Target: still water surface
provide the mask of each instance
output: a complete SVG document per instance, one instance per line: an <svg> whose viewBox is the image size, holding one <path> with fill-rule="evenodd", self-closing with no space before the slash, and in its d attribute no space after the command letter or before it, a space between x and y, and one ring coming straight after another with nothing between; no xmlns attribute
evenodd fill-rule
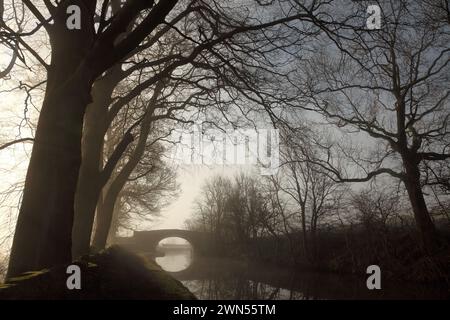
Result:
<svg viewBox="0 0 450 320"><path fill-rule="evenodd" d="M322 299L450 299L448 288L439 288L414 284L394 283L382 281L382 289L373 291L368 290L365 283L366 279L362 278L328 273L304 272L299 272L293 269L282 268L253 263L247 263L226 259L193 258L193 252L191 246L171 246L158 248L164 256L155 259L158 264L181 282L200 299Z"/></svg>

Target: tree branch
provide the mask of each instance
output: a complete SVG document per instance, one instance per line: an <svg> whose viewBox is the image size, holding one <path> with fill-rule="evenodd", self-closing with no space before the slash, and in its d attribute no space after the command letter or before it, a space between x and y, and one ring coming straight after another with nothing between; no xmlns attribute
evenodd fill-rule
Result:
<svg viewBox="0 0 450 320"><path fill-rule="evenodd" d="M8 148L8 147L18 143L27 142L34 142L34 138L22 138L20 139L16 139L18 140L11 141L0 146L0 150L2 150Z"/></svg>

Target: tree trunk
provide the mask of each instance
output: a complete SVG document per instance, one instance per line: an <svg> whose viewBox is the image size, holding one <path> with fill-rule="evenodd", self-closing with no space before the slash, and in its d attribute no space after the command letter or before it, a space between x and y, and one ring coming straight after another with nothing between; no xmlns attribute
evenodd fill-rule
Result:
<svg viewBox="0 0 450 320"><path fill-rule="evenodd" d="M92 245L95 251L103 250L106 246L108 237L112 222L115 205L119 194L122 188L118 188L111 186L108 190L102 202L99 206L97 210L97 214L96 227L93 239Z"/></svg>
<svg viewBox="0 0 450 320"><path fill-rule="evenodd" d="M308 238L308 233L306 223L306 209L305 204L301 204L301 216L302 236L302 240L303 244L304 256L308 261L310 260L310 256Z"/></svg>
<svg viewBox="0 0 450 320"><path fill-rule="evenodd" d="M95 214L96 205L101 191L100 182L100 170L99 166L102 164L101 157L103 141L98 141L99 135L92 131L98 131L99 126L92 128L85 127L85 132L91 131L90 133L83 135L82 152L82 164L80 169L77 189L75 197L75 214L72 235L73 242L72 253L75 258L89 253L90 241ZM84 121L90 122L87 117L89 112L88 110Z"/></svg>
<svg viewBox="0 0 450 320"><path fill-rule="evenodd" d="M81 134L84 110L88 102L89 88L88 82L80 79L67 82L65 86L46 96L39 119L35 140L27 173L22 204L20 210L12 247L8 272L8 277L16 275L26 271L39 269L71 261L71 236L74 208L74 197L81 158Z"/></svg>
<svg viewBox="0 0 450 320"><path fill-rule="evenodd" d="M121 194L119 194L117 198L115 206L114 206L112 218L110 226L109 233L108 231L107 243L109 243L113 242L119 229L120 225L120 219L119 221L122 212L121 203Z"/></svg>
<svg viewBox="0 0 450 320"><path fill-rule="evenodd" d="M123 78L122 64L118 63L110 68L103 77L97 80L94 85L92 93L93 97L93 103L89 105L85 117L85 123L82 142L82 160L75 200L75 213L72 239L73 243L72 251L73 257L78 257L84 255L89 254L96 209L102 189L105 185L108 177L102 177L103 173L104 141L106 133L109 127L108 111L114 89ZM120 11L121 4L121 0L115 0L111 1L111 11L115 14ZM126 33L122 33L118 38L124 38ZM131 28L132 24L130 23L127 29Z"/></svg>
<svg viewBox="0 0 450 320"><path fill-rule="evenodd" d="M94 76L91 70L93 69L85 59L94 41L93 16L94 2L82 7L81 30L69 30L66 26L66 8L77 1L67 1L60 5L53 15L54 23L49 29L52 57L48 70L46 91L36 131L35 139L26 178L22 202L16 226L11 252L7 277L11 277L26 271L36 270L71 261L71 237L74 209L74 197L81 158L81 137L84 111L90 100L90 92Z"/></svg>
<svg viewBox="0 0 450 320"><path fill-rule="evenodd" d="M310 228L310 243L309 241L310 247L310 253L311 261L314 265L317 261L318 252L317 233L317 213L313 212L312 222Z"/></svg>
<svg viewBox="0 0 450 320"><path fill-rule="evenodd" d="M95 211L101 191L104 185L101 176L101 172L103 165L103 151L104 139L108 126L108 107L111 101L111 96L115 87L120 80L114 77L115 69L120 69L120 65L112 68L104 78L97 80L92 90L93 102L87 108L84 120L84 126L82 142L82 161L79 174L79 178L75 198L75 214L72 234L73 244L72 251L73 257L78 257L89 253L91 238L95 215Z"/></svg>
<svg viewBox="0 0 450 320"><path fill-rule="evenodd" d="M417 162L410 159L404 159L406 174L405 185L412 207L422 246L427 253L432 254L438 246L438 236L433 221L432 221L426 204L420 182L420 173Z"/></svg>
<svg viewBox="0 0 450 320"><path fill-rule="evenodd" d="M139 138L133 151L127 162L111 183L107 191L101 207L98 208L97 213L96 229L95 232L92 246L97 250L103 249L106 245L114 211L114 207L120 193L127 182L129 177L139 162L145 151L147 139L151 129L152 117L156 106L156 102L163 88L163 83L161 82L157 84L157 85L147 108L146 113L141 123ZM119 147L114 150L119 150L128 145L133 139L131 133L126 133L130 138L124 137L125 140L122 140L123 146L122 148Z"/></svg>

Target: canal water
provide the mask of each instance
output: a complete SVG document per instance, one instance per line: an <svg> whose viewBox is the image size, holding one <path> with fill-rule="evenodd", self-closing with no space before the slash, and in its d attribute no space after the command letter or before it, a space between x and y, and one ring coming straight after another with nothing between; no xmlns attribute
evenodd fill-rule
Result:
<svg viewBox="0 0 450 320"><path fill-rule="evenodd" d="M449 288L428 286L406 283L396 283L382 280L382 290L367 290L365 278L338 275L329 273L301 272L293 269L270 266L260 263L253 263L227 259L193 258L193 251L189 244L158 246L161 256L154 259L161 267L183 283L186 287L200 299L293 299L297 300L310 299L450 299Z"/></svg>

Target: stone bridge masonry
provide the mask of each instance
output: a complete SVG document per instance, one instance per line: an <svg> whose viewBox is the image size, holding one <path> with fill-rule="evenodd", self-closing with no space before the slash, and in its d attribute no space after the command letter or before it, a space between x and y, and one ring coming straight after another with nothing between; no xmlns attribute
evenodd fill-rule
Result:
<svg viewBox="0 0 450 320"><path fill-rule="evenodd" d="M213 236L209 233L194 231L179 229L159 229L161 230L135 231L132 237L117 237L114 242L114 243L122 246L132 251L140 253L155 253L156 247L161 240L170 237L178 237L187 240L193 247L194 256L211 256L217 254L219 250Z"/></svg>

